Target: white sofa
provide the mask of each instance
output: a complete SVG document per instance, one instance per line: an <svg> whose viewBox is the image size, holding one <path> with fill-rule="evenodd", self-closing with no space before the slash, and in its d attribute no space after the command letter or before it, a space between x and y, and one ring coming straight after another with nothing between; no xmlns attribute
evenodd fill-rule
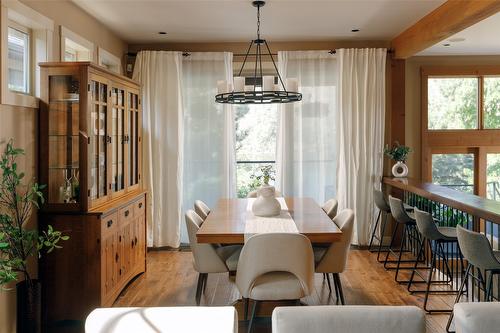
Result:
<svg viewBox="0 0 500 333"><path fill-rule="evenodd" d="M85 333L135 333L139 332L144 333L174 333L178 332L187 333L197 333L201 332L210 333L238 333L238 321L236 308L227 306L229 307L163 307L135 308L99 308L92 311L88 316L85 323Z"/></svg>
<svg viewBox="0 0 500 333"><path fill-rule="evenodd" d="M471 302L469 303L458 303L454 305L454 316L456 332L459 333L483 333L500 332L500 302Z"/></svg>
<svg viewBox="0 0 500 333"><path fill-rule="evenodd" d="M373 333L425 333L425 316L422 310L414 306L307 306L303 307L298 306L294 307L278 307L274 309L272 316L272 332L275 333L352 333L364 333L368 332Z"/></svg>

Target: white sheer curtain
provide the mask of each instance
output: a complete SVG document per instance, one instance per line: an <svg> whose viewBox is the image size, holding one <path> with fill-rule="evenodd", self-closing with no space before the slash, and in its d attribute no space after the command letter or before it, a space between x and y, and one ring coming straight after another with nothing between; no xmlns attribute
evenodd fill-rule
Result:
<svg viewBox="0 0 500 333"><path fill-rule="evenodd" d="M143 182L148 191L148 246L160 247L165 246L178 247L180 243L180 221L182 217L181 205L182 201L183 129L183 110L181 90L182 56L180 52L153 51L142 51L137 55L133 78L142 85L143 129Z"/></svg>
<svg viewBox="0 0 500 333"><path fill-rule="evenodd" d="M354 244L367 245L369 238L370 226L374 219L373 187L379 182L382 175L384 129L385 117L385 81L386 49L341 49L337 51L339 62L339 105L340 109L339 134L338 191L339 209L348 208L355 209L355 226L353 240Z"/></svg>
<svg viewBox="0 0 500 333"><path fill-rule="evenodd" d="M233 111L230 106L215 103L214 98L216 94L216 84L218 80L224 80L231 81L233 76L232 67L232 53L222 52L207 52L199 53L193 52L190 56L184 57L182 77L183 83L184 118L184 154L183 211L192 208L194 201L198 199L202 200L212 207L216 204L218 199L222 197L235 197L236 188L235 181L235 128ZM181 225L181 242L188 242L187 234L184 221Z"/></svg>
<svg viewBox="0 0 500 333"><path fill-rule="evenodd" d="M337 145L336 138L338 109L337 108L337 61L335 56L330 54L326 51L283 51L278 53L278 64L281 77L297 77L299 82L299 89L303 96L302 102L282 105L279 112L279 122L277 140L277 166L276 187L287 196L313 197L317 202L322 203L336 194L336 177Z"/></svg>

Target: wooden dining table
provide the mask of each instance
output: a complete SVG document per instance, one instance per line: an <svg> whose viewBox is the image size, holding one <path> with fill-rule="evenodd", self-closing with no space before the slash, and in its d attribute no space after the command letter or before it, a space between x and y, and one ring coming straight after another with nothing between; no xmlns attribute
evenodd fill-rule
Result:
<svg viewBox="0 0 500 333"><path fill-rule="evenodd" d="M245 240L245 226L248 214L247 208L248 204L248 199L220 199L217 204L212 210L198 231L197 236L198 243L244 244ZM310 239L311 243L330 243L342 240L342 232L315 201L311 198L286 197L285 200L288 211L292 217L299 233L304 235Z"/></svg>

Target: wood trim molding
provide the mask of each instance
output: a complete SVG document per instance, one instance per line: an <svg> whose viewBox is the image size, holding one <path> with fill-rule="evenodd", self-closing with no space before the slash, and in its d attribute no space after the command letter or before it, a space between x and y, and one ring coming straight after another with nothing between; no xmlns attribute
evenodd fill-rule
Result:
<svg viewBox="0 0 500 333"><path fill-rule="evenodd" d="M479 22L500 11L500 1L496 0L483 0L479 1L469 0L449 0L421 19L415 24L403 32L392 40L391 45L395 52L394 57L400 59L406 59L427 48Z"/></svg>

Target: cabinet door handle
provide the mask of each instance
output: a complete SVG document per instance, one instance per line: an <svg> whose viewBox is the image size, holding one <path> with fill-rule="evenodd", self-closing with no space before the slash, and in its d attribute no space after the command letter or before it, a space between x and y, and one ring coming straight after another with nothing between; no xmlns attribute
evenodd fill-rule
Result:
<svg viewBox="0 0 500 333"><path fill-rule="evenodd" d="M113 220L109 220L107 223L107 226L108 228L112 226L113 222Z"/></svg>
<svg viewBox="0 0 500 333"><path fill-rule="evenodd" d="M117 252L115 255L115 262L118 262L119 256Z"/></svg>
<svg viewBox="0 0 500 333"><path fill-rule="evenodd" d="M122 273L122 269L120 267L119 271L119 275L123 274Z"/></svg>
<svg viewBox="0 0 500 333"><path fill-rule="evenodd" d="M111 143L112 139L112 137L108 135L106 137L106 141L109 145Z"/></svg>
<svg viewBox="0 0 500 333"><path fill-rule="evenodd" d="M132 240L131 242L131 246L133 249L134 245L134 240Z"/></svg>
<svg viewBox="0 0 500 333"><path fill-rule="evenodd" d="M137 205L139 206L137 207L142 208L143 204L142 202Z"/></svg>
<svg viewBox="0 0 500 333"><path fill-rule="evenodd" d="M128 217L130 212L128 211L130 210L126 210L124 214L126 218L127 217Z"/></svg>
<svg viewBox="0 0 500 333"><path fill-rule="evenodd" d="M135 237L135 246L137 243L137 237Z"/></svg>
<svg viewBox="0 0 500 333"><path fill-rule="evenodd" d="M119 242L121 242L122 238L121 234L120 236L119 234Z"/></svg>

